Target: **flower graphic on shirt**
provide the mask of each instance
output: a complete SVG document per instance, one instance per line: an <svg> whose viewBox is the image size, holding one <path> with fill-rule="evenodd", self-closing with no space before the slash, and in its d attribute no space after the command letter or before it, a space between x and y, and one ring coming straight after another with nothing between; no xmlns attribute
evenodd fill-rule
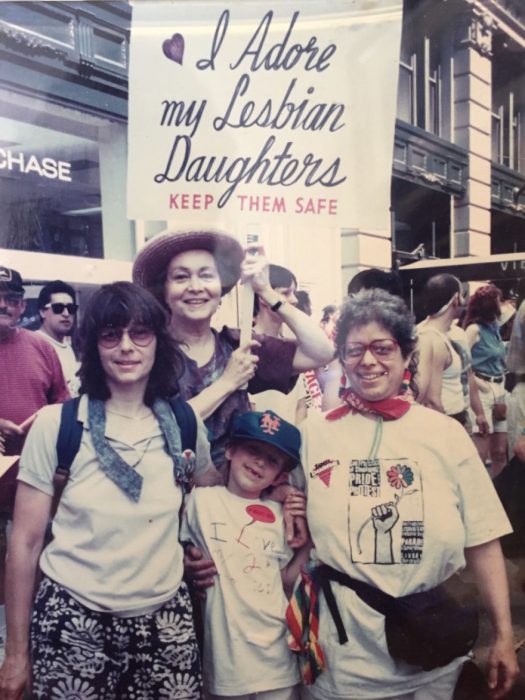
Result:
<svg viewBox="0 0 525 700"><path fill-rule="evenodd" d="M396 489L402 489L406 488L412 484L414 480L414 475L412 469L405 465L398 464L390 468L387 473L387 477L390 485Z"/></svg>

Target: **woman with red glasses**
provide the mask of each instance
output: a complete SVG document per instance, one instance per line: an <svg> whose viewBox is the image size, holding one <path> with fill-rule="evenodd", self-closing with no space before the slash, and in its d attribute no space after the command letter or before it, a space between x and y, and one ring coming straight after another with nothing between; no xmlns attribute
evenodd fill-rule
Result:
<svg viewBox="0 0 525 700"><path fill-rule="evenodd" d="M303 654L307 698L339 700L450 700L475 633L476 617L446 616L440 585L468 564L487 603L495 634L489 658L488 681L494 698L501 698L516 678L518 669L513 646L506 575L498 538L509 531L509 525L487 472L465 430L452 419L413 402L410 371L415 369L415 330L413 320L403 301L380 290L362 292L348 299L341 308L335 339L337 355L349 382L341 405L324 414L311 413L304 424L302 461L308 498L307 513L315 554L290 607L288 617L295 640L292 647ZM412 622L425 619L424 632L430 639L422 642ZM435 639L450 631L452 639L438 647ZM312 590L319 594L318 608Z"/></svg>
<svg viewBox="0 0 525 700"><path fill-rule="evenodd" d="M86 700L119 700L137 698L201 698L200 665L188 591L183 579L183 552L178 540L180 512L184 493L193 483L204 484L217 481L203 423L198 417L194 451L182 449L182 435L168 399L178 392L178 379L182 366L181 354L168 332L165 311L149 292L126 281L104 286L91 297L81 327L81 385L77 419L82 425L81 441L52 523L52 539L41 551L53 500L61 406L43 408L29 433L21 458L13 528L8 552L6 657L0 673L0 699L19 699L31 673L32 698L82 697ZM42 577L33 603L34 581L38 568Z"/></svg>

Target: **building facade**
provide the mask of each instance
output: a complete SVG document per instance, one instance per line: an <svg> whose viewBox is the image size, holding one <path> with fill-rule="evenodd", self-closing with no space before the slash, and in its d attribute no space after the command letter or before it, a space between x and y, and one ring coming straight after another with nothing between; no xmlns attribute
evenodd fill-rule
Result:
<svg viewBox="0 0 525 700"><path fill-rule="evenodd" d="M135 252L134 224L126 219L126 142L129 40L131 7L123 2L1 2L0 7L0 208L0 246L3 263L19 268L26 279L38 281L60 277L75 282L98 282L128 274L129 263Z"/></svg>
<svg viewBox="0 0 525 700"><path fill-rule="evenodd" d="M525 251L525 4L519 0L405 0L398 92L398 103L392 184L392 243L394 264L399 265L425 257L481 256Z"/></svg>
<svg viewBox="0 0 525 700"><path fill-rule="evenodd" d="M132 258L143 240L163 226L161 222L129 222L126 216L127 116L129 40L132 10L128 2L0 2L0 221L0 252L3 263L16 267L36 283L59 276L79 285L129 277ZM426 257L484 256L493 253L525 251L525 10L523 0L404 0L396 127L393 157L390 227L383 235L362 231L341 232L341 291L355 272L367 266L395 267Z"/></svg>

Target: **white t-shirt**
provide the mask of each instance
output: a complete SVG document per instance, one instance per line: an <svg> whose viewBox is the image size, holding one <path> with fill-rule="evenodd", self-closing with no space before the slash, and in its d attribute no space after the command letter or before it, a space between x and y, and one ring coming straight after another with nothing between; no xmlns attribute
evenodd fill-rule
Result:
<svg viewBox="0 0 525 700"><path fill-rule="evenodd" d="M204 658L203 664L205 684L209 692L219 695L241 695L292 686L300 681L295 658L287 645L285 615L287 602L283 589L280 570L292 559L293 552L286 544L280 504L270 501L244 499L229 492L224 486L194 489L188 500L181 529L181 540L193 542L214 560L218 573L214 586L208 589L205 606Z"/></svg>
<svg viewBox="0 0 525 700"><path fill-rule="evenodd" d="M487 473L470 438L456 420L415 403L401 419L384 422L376 460L368 460L377 424L375 420L359 415L348 415L336 421L327 421L322 414L311 413L303 425L303 463L308 493L308 522L318 558L338 570L365 581L396 597L436 587L465 565L464 548L491 541L512 530ZM327 658L328 670L321 674L310 691L315 698L339 700L384 697L386 689L394 695L409 693L457 666L462 660L429 672L391 660L386 647L383 617L359 599L353 591L333 582L332 586L349 639L345 645L339 645L336 631L323 596L321 600L319 640Z"/></svg>
<svg viewBox="0 0 525 700"><path fill-rule="evenodd" d="M73 597L90 609L128 616L135 616L160 607L173 596L180 584L183 572L183 554L178 539L180 509L182 501L182 489L175 484L172 460L164 449L165 442L157 421L153 414L141 420L131 420L107 411L106 436L112 446L129 465L139 460L135 470L144 477L139 503L132 502L105 474L100 467L92 445L87 418L87 398L82 396L77 417L84 423L80 448L71 466L70 477L62 494L52 527L53 539L40 556L40 567L44 573L68 590ZM53 405L42 408L29 433L21 456L19 479L45 493L53 496L53 478L57 464L56 443L60 419L61 405ZM211 464L205 427L197 416L196 474L203 474Z"/></svg>
<svg viewBox="0 0 525 700"><path fill-rule="evenodd" d="M49 343L50 343L57 353L61 364L63 373L71 396L77 396L80 388L80 381L76 374L80 366L80 364L76 357L70 342L65 340L61 343L47 334L47 333L40 329L35 332Z"/></svg>

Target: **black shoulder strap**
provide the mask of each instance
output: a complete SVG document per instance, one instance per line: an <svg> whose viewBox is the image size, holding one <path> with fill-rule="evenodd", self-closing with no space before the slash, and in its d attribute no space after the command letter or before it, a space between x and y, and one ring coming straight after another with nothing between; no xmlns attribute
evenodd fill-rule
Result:
<svg viewBox="0 0 525 700"><path fill-rule="evenodd" d="M195 453L197 434L197 420L193 408L185 401L179 397L172 397L169 401L171 407L174 413L181 432L181 446L182 450L190 449Z"/></svg>
<svg viewBox="0 0 525 700"><path fill-rule="evenodd" d="M57 456L57 464L53 481L54 487L54 494L52 508L52 515L54 515L60 499L62 492L69 477L70 469L72 463L79 449L83 431L83 427L77 418L80 397L76 397L63 403L61 409L61 416L59 429L56 446Z"/></svg>

